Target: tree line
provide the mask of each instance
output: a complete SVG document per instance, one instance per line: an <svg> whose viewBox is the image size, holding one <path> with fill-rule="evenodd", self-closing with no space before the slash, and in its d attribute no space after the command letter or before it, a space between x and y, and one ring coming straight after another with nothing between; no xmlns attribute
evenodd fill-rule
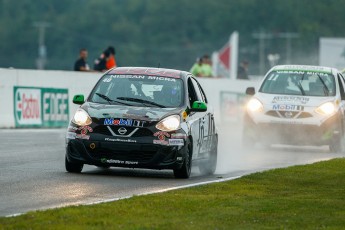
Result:
<svg viewBox="0 0 345 230"><path fill-rule="evenodd" d="M297 33L298 37L291 40L291 59L293 63L318 64L318 49L320 37L345 37L343 26L345 19L345 14L342 8L345 4L345 0L288 0L218 0L214 1L206 0L105 0L21 0L14 3L10 0L1 0L0 5L0 67L29 68L36 68L36 59L38 55L38 28L33 25L38 22L47 22L50 26L45 29L45 40L48 62L45 69L72 70L80 48L88 48L90 65L109 44L116 48L118 64L122 66L157 66L189 70L197 57L221 48L227 41L231 33L236 30L240 33L239 53L240 59L247 59L251 64L250 73L254 74L258 70L259 54L259 40L252 35L261 32L271 35L269 39L265 39L265 53L280 53L280 63L286 62L286 40L277 36L282 33L292 32Z"/></svg>

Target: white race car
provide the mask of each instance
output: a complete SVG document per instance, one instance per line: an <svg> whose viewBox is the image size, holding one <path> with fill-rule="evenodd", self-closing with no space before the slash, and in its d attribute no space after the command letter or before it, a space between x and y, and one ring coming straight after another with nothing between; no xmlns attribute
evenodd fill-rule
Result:
<svg viewBox="0 0 345 230"><path fill-rule="evenodd" d="M325 67L313 66L291 65L281 65L274 67L268 71L260 85L257 93L253 87L248 87L245 94L253 96L247 102L245 111L243 133L243 142L244 146L253 146L256 142L260 142L265 145L276 144L307 145L329 145L331 151L340 152L344 150L343 144L345 123L344 115L345 105L345 80L342 74L337 69Z"/></svg>

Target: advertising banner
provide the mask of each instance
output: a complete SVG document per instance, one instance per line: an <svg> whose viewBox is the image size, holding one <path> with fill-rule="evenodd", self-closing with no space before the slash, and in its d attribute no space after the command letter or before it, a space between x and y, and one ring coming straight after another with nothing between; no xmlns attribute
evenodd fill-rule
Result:
<svg viewBox="0 0 345 230"><path fill-rule="evenodd" d="M15 127L63 127L68 125L69 119L68 96L68 89L47 88L27 87L20 87L14 86L14 109Z"/></svg>

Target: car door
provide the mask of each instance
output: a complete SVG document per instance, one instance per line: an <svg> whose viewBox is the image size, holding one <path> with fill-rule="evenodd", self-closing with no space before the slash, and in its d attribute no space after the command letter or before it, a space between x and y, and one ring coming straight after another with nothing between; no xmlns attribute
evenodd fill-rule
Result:
<svg viewBox="0 0 345 230"><path fill-rule="evenodd" d="M195 79L192 80L196 80L192 82L196 83L200 93L201 99L201 101L205 102L207 105L207 110L204 115L202 119L202 126L200 129L200 133L198 146L199 148L198 152L198 156L199 158L208 157L208 154L211 150L212 144L214 143L215 133L215 124L213 110L209 104L208 103L206 95L202 87L199 82Z"/></svg>
<svg viewBox="0 0 345 230"><path fill-rule="evenodd" d="M191 128L191 132L193 139L193 159L201 158L206 150L205 149L206 144L205 141L205 137L207 137L209 132L209 119L207 115L209 113L207 112L190 112L189 117L189 124ZM194 78L190 77L188 80L188 88L190 109L194 101L201 101L207 103L205 97L203 93L200 89L199 84Z"/></svg>

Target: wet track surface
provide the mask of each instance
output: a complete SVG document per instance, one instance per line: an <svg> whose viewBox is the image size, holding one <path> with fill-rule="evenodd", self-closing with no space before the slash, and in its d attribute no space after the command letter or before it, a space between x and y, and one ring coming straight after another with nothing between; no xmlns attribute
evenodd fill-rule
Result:
<svg viewBox="0 0 345 230"><path fill-rule="evenodd" d="M186 180L174 178L172 171L166 170L159 171L153 170L144 170L113 168L103 169L92 166L85 166L81 174L71 174L66 172L64 166L64 141L65 129L47 130L0 130L1 145L0 150L0 217L40 209L97 202L104 200L126 197L133 195L153 192L180 186L225 178L230 178L268 169L308 163L338 157L343 157L343 154L330 153L327 147L300 147L274 146L268 149L258 146L253 150L243 150L240 145L240 134L232 127L233 134L228 133L224 130L220 130L218 167L216 174L211 176L200 175L197 168L193 167L192 177Z"/></svg>

